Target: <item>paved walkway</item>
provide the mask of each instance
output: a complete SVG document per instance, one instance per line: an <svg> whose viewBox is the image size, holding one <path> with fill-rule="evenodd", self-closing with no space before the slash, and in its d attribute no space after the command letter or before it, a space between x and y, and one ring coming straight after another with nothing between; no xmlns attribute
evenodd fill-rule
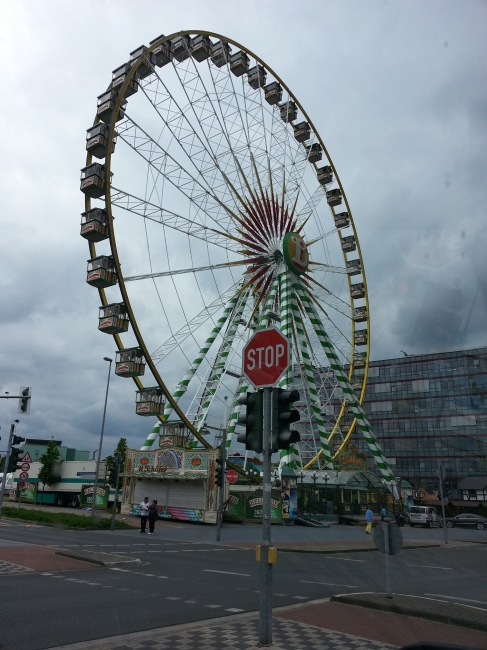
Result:
<svg viewBox="0 0 487 650"><path fill-rule="evenodd" d="M273 640L272 650L392 650L407 644L422 641L449 643L485 650L487 646L487 633L402 615L332 602L329 599L274 609ZM249 613L183 625L169 627L54 648L48 650L163 650L245 650L258 647L258 613Z"/></svg>

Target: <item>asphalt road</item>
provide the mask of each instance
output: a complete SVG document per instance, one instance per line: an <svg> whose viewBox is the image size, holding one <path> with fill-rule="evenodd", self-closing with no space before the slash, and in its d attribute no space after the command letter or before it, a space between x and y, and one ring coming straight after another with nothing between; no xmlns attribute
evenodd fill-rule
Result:
<svg viewBox="0 0 487 650"><path fill-rule="evenodd" d="M125 570L99 568L0 576L2 584L0 642L5 650L40 650L55 646L148 629L257 610L259 605L259 566L254 557L254 551L185 537L214 535L214 528L186 525L160 528L155 536L141 536L137 530L109 532L72 531L11 525L0 527L0 546L31 544L132 555L143 560L141 565L131 565ZM463 547L405 550L391 558L393 592L434 597L482 607L487 607L487 544ZM274 606L287 605L344 593L385 590L384 556L375 552L332 554L280 553L274 571ZM258 527L226 528L222 537L244 537L259 535ZM295 539L309 536L308 529L275 529L274 537ZM332 534L334 539L352 534L347 526L311 532L320 539ZM475 539L477 531L455 531L457 536ZM425 531L420 535L423 539L437 536L437 530ZM362 529L351 529L356 540L365 534ZM416 537L416 530L404 529ZM482 541L487 541L487 534L483 531Z"/></svg>

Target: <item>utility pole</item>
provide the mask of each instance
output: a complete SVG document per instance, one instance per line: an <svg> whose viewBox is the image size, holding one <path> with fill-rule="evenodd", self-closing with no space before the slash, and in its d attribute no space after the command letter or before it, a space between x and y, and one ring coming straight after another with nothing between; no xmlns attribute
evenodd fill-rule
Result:
<svg viewBox="0 0 487 650"><path fill-rule="evenodd" d="M112 509L111 526L111 531L113 531L115 527L115 519L119 488L118 489L121 460L120 454L115 454L116 469L115 492L114 501Z"/></svg>
<svg viewBox="0 0 487 650"><path fill-rule="evenodd" d="M447 524L446 520L445 507L444 500L443 487L444 467L440 460L438 463L438 471L439 479L440 493L442 512L442 519L443 525L444 539L446 546L448 543Z"/></svg>
<svg viewBox="0 0 487 650"><path fill-rule="evenodd" d="M261 566L260 613L259 628L259 646L272 646L272 604L273 582L273 566L269 561L269 549L271 545L271 455L271 448L272 398L272 388L263 388L263 405L263 512L262 539L260 560Z"/></svg>
<svg viewBox="0 0 487 650"><path fill-rule="evenodd" d="M12 442L16 424L14 424L19 422L16 419L15 423L11 424L8 444L7 451L5 458L4 470L3 475L1 488L0 505L0 518L1 520L3 505L3 499L6 481L11 451L12 446Z"/></svg>

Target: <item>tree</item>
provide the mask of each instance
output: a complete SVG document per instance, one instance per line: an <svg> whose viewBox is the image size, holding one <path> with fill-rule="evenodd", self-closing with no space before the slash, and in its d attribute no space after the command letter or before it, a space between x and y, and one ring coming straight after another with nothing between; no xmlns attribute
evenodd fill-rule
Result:
<svg viewBox="0 0 487 650"><path fill-rule="evenodd" d="M43 490L41 496L41 504L42 506L45 485L51 486L59 480L59 474L54 472L54 467L61 459L59 449L57 445L53 439L51 439L48 444L44 453L39 458L39 462L42 464L38 474L38 478L43 484Z"/></svg>
<svg viewBox="0 0 487 650"><path fill-rule="evenodd" d="M106 466L107 478L115 461L115 455L119 453L121 460L119 475L119 483L118 488L121 489L123 485L123 480L122 475L124 471L125 464L126 451L128 447L126 438L121 438L118 443L114 451L113 455L110 455L105 458ZM112 487L116 487L113 484Z"/></svg>

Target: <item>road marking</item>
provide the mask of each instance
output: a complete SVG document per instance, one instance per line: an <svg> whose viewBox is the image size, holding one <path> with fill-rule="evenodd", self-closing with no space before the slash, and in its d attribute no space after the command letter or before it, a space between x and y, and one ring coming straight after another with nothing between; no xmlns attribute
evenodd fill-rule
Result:
<svg viewBox="0 0 487 650"><path fill-rule="evenodd" d="M162 579L168 579L168 577L166 576L157 576L157 578Z"/></svg>
<svg viewBox="0 0 487 650"><path fill-rule="evenodd" d="M48 576L54 575L52 573L46 572L42 572L41 575Z"/></svg>
<svg viewBox="0 0 487 650"><path fill-rule="evenodd" d="M425 565L421 565L409 564L405 566L413 567L426 568L438 569L449 570L453 570L453 568L449 567L435 566Z"/></svg>
<svg viewBox="0 0 487 650"><path fill-rule="evenodd" d="M150 550L145 552L149 553L162 553L162 551L156 550Z"/></svg>
<svg viewBox="0 0 487 650"><path fill-rule="evenodd" d="M179 550L170 550L166 551L166 553L172 553L179 552Z"/></svg>
<svg viewBox="0 0 487 650"><path fill-rule="evenodd" d="M164 599L171 600L175 600L173 601L180 600L181 600L181 598L177 597L167 597Z"/></svg>
<svg viewBox="0 0 487 650"><path fill-rule="evenodd" d="M198 601L194 600L187 600L183 602L186 602L184 603L191 604L197 604Z"/></svg>
<svg viewBox="0 0 487 650"><path fill-rule="evenodd" d="M130 572L130 570L119 568L113 567L109 569L113 571L126 572Z"/></svg>
<svg viewBox="0 0 487 650"><path fill-rule="evenodd" d="M159 543L151 543L153 544L149 544L149 546L161 546L161 544Z"/></svg>
<svg viewBox="0 0 487 650"><path fill-rule="evenodd" d="M300 596L294 596L291 598L296 599L308 600L308 597Z"/></svg>
<svg viewBox="0 0 487 650"><path fill-rule="evenodd" d="M119 544L115 546L119 547L123 547L130 546L130 544Z"/></svg>
<svg viewBox="0 0 487 650"><path fill-rule="evenodd" d="M245 611L244 609L236 608L228 608L224 610L232 613L236 613Z"/></svg>
<svg viewBox="0 0 487 650"><path fill-rule="evenodd" d="M330 586L349 587L352 588L358 588L358 586L354 585L338 584L334 583L320 582L311 581L301 580L302 583L313 584L325 585Z"/></svg>
<svg viewBox="0 0 487 650"><path fill-rule="evenodd" d="M365 563L365 560L354 559L350 558L339 557L325 556L327 560L328 559L338 560L349 561Z"/></svg>
<svg viewBox="0 0 487 650"><path fill-rule="evenodd" d="M209 552L209 549L197 549L198 552Z"/></svg>
<svg viewBox="0 0 487 650"><path fill-rule="evenodd" d="M95 544L84 544L81 546L86 547L93 547L98 545Z"/></svg>
<svg viewBox="0 0 487 650"><path fill-rule="evenodd" d="M204 569L203 572L209 572L221 574L235 575L238 576L250 577L250 574L237 573L233 572L218 570L216 570Z"/></svg>
<svg viewBox="0 0 487 650"><path fill-rule="evenodd" d="M129 589L127 588L119 588L116 590L123 591L129 591Z"/></svg>
<svg viewBox="0 0 487 650"><path fill-rule="evenodd" d="M433 597L446 598L444 599L459 601L473 603L487 605L487 602L483 601L476 600L443 595L435 594L425 594L427 593L423 594L426 596Z"/></svg>
<svg viewBox="0 0 487 650"><path fill-rule="evenodd" d="M180 553L181 552L194 552L197 550L195 549L181 549Z"/></svg>
<svg viewBox="0 0 487 650"><path fill-rule="evenodd" d="M102 583L91 582L87 582L88 585L93 586L101 586Z"/></svg>
<svg viewBox="0 0 487 650"><path fill-rule="evenodd" d="M275 593L274 596L287 597L287 594L277 593Z"/></svg>
<svg viewBox="0 0 487 650"><path fill-rule="evenodd" d="M210 604L205 605L206 607L211 608L222 608L222 606L220 605Z"/></svg>

